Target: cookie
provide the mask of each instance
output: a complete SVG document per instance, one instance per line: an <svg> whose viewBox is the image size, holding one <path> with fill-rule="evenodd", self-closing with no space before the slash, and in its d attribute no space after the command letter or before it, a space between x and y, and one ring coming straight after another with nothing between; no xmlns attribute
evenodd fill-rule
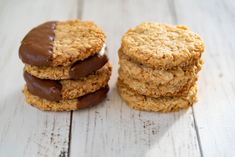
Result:
<svg viewBox="0 0 235 157"><path fill-rule="evenodd" d="M32 75L39 78L44 79L58 80L65 79L79 79L80 77L84 77L92 73L93 73L99 69L103 66L108 62L108 58L105 52L107 51L105 44L99 53L94 55L87 58L82 61L78 61L71 65L67 66L45 67L47 66L40 67L42 66L35 66L27 64L25 64L24 70L31 74Z"/></svg>
<svg viewBox="0 0 235 157"><path fill-rule="evenodd" d="M26 102L39 109L45 111L66 111L79 110L84 108L91 107L98 104L104 100L106 98L108 90L109 90L108 86L106 86L92 93L90 93L81 97L74 99L69 100L51 101L41 98L30 93L26 86L25 87L23 91L23 92L25 96Z"/></svg>
<svg viewBox="0 0 235 157"><path fill-rule="evenodd" d="M100 52L104 44L105 36L102 30L95 24L93 22L76 20L69 20L67 21L52 21L44 23L32 29L24 38L21 43L19 50L19 55L22 61L27 64L37 66L67 66L71 65L77 61L81 61L87 58Z"/></svg>
<svg viewBox="0 0 235 157"><path fill-rule="evenodd" d="M200 59L201 55L204 50L204 44L201 38L195 33L194 33L184 26L175 26L166 24L162 24L150 22L145 22L135 27L130 29L126 32L122 38L122 42L120 50L126 55L135 60L143 64L151 66L157 68L170 69L177 66L187 66Z"/></svg>
<svg viewBox="0 0 235 157"><path fill-rule="evenodd" d="M106 86L109 80L111 73L112 68L110 63L106 63L102 68L98 70L94 73L76 80L54 80L40 79L26 72L24 72L24 76L27 86L28 89L32 94L48 100L51 101L59 101L61 100L72 99L85 95L89 93L94 92L99 89Z"/></svg>
<svg viewBox="0 0 235 157"><path fill-rule="evenodd" d="M128 87L134 90L138 93L144 95L154 97L156 98L164 96L183 96L188 94L188 92L193 85L194 85L197 80L197 75L193 77L188 79L184 79L176 81L174 80L169 83L165 84L157 84L157 85L152 82L148 82L148 80L144 81L140 81L136 79L135 80L135 76L126 75L122 70L120 67L119 72L119 79L124 83L128 85Z"/></svg>
<svg viewBox="0 0 235 157"><path fill-rule="evenodd" d="M180 83L184 86L189 80L196 77L198 72L201 70L202 62L202 60L200 60L196 63L192 65L184 67L176 67L173 69L162 69L152 68L146 65L141 64L133 60L129 57L125 55L121 52L119 52L119 62L121 75L123 75L128 78L131 77L138 81L151 84L155 86L160 85L172 86L176 85Z"/></svg>
<svg viewBox="0 0 235 157"><path fill-rule="evenodd" d="M196 100L197 86L195 85L191 88L187 96L183 96L179 97L175 96L171 97L163 97L155 98L142 95L139 94L130 88L128 88L128 86L119 80L118 79L117 88L118 86L118 91L120 95L127 103L131 108L139 110L148 111L153 111L158 112L156 111L164 112L168 112L177 111L181 109L185 109L191 106Z"/></svg>

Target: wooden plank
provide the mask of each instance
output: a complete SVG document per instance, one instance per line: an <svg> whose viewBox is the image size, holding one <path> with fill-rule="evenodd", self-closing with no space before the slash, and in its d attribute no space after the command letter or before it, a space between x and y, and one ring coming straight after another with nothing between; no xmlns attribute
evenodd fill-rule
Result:
<svg viewBox="0 0 235 157"><path fill-rule="evenodd" d="M235 32L234 28L235 24L234 18L235 2L231 0L224 1L212 0L205 1L201 0L197 1L179 0L176 4L178 18L179 22L189 25L194 30L201 34L205 41L206 46L206 50L203 56L205 63L199 79L199 99L198 104L194 107L195 117L202 147L203 156L220 156L226 157L234 156L235 152L235 101L235 69L234 71L235 64L234 60L235 56L235 47L234 43L235 39Z"/></svg>
<svg viewBox="0 0 235 157"><path fill-rule="evenodd" d="M27 32L33 27L48 20L75 18L77 14L78 5L76 0L54 0L50 1L44 0L38 0L34 1L28 0L16 1L18 0L10 1L4 0L6 1L1 1L0 18L1 22L0 29L0 43L1 41L0 52L1 55L0 60L0 80L1 84L0 99L0 156L10 156L27 157L44 156L42 157L51 156L68 156L69 135L70 125L70 112L60 113L56 113L42 112L26 104L23 99L23 95L21 92L24 82L22 76L22 71L23 65L18 57L18 48L21 40L25 34Z"/></svg>
<svg viewBox="0 0 235 157"><path fill-rule="evenodd" d="M150 0L146 1L129 0L123 1L116 0L111 2L108 0L101 0L99 1L89 0L84 2L82 17L85 20L93 20L104 29L107 35L107 40L109 51L109 57L113 65L113 72L110 83L111 89L107 100L101 104L90 109L73 113L72 134L70 151L71 156L93 156L132 157L144 156L148 157L163 156L173 156L178 157L187 156L201 156L197 139L192 111L191 109L175 113L164 114L135 111L127 107L125 103L122 101L117 93L115 85L117 77L118 60L117 51L119 47L122 34L129 28L134 26L143 21L154 21L170 23L175 23L177 20L175 15L174 6L171 1Z"/></svg>

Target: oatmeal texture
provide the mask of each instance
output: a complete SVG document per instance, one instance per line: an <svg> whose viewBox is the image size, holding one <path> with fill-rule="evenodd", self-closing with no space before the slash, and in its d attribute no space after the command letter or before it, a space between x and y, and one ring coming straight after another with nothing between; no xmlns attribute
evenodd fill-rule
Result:
<svg viewBox="0 0 235 157"><path fill-rule="evenodd" d="M178 96L168 97L163 97L155 98L142 95L141 95L137 93L133 90L127 87L124 83L119 80L117 84L118 90L118 91L121 96L127 103L131 108L139 110L148 111L152 111L156 112L160 111L161 112L171 112L181 110L179 109L184 109L189 107L196 101L197 85L193 86L190 90L187 96L177 97Z"/></svg>
<svg viewBox="0 0 235 157"><path fill-rule="evenodd" d="M165 24L161 24L152 22L144 22L137 26L128 30L122 38L122 42L120 50L126 55L143 64L147 64L154 67L158 68L160 67L165 69L169 69L176 66L181 65L189 64L195 60L199 59L201 56L201 54L204 50L204 44L200 36L195 33L191 31L186 27L177 25L177 26Z"/></svg>

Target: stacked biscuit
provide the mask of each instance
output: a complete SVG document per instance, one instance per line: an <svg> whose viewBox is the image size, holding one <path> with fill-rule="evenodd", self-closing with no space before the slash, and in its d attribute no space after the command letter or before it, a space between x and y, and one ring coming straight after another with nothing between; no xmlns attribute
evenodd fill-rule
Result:
<svg viewBox="0 0 235 157"><path fill-rule="evenodd" d="M31 30L23 39L19 51L19 56L25 65L24 70L24 78L26 82L23 92L28 103L42 110L53 111L64 111L77 110L83 108L92 106L97 104L105 98L108 91L108 83L111 73L112 68L105 53L107 51L104 40L105 40L105 36L101 29L96 26L93 22L89 22L77 20L71 20L62 22L56 21L46 22Z"/></svg>
<svg viewBox="0 0 235 157"><path fill-rule="evenodd" d="M120 66L119 71L119 76L117 85L121 97L133 108L148 111L160 111L165 112L174 111L191 106L196 101L197 87L196 83L198 76L198 72L200 71L202 63L201 55L204 50L204 46L203 42L199 36L189 30L184 26L176 26L147 22L139 25L125 33L122 39L122 43L119 52L119 62Z"/></svg>

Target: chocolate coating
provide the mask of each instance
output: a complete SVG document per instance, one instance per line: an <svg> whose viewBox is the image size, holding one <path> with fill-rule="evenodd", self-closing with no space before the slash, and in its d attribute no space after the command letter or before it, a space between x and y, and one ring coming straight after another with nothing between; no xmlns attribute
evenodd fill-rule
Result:
<svg viewBox="0 0 235 157"><path fill-rule="evenodd" d="M96 71L106 64L108 61L108 59L106 55L104 54L97 54L97 55L90 57L82 61L79 61L77 62L73 65L72 66L69 72L70 77L73 79L78 79L82 77L84 77Z"/></svg>
<svg viewBox="0 0 235 157"><path fill-rule="evenodd" d="M21 45L19 49L19 56L23 62L31 65L40 66L48 66L51 64L52 60L53 42L55 37L55 33L54 33L56 26L56 22L54 21L50 21L52 22L47 22L36 27L29 32L24 38L21 43Z"/></svg>
<svg viewBox="0 0 235 157"><path fill-rule="evenodd" d="M44 98L51 101L58 101L62 99L61 92L62 86L58 81L50 80L45 80L37 78L33 76L26 72L24 72L24 78L26 82L27 86L28 89L30 93L36 96L40 96L38 97Z"/></svg>
<svg viewBox="0 0 235 157"><path fill-rule="evenodd" d="M108 90L109 92L109 87L107 86L103 88L102 88L97 91L93 93L88 94L84 96L78 98L78 108L80 109L84 108L91 107L101 102L106 98L107 94Z"/></svg>

